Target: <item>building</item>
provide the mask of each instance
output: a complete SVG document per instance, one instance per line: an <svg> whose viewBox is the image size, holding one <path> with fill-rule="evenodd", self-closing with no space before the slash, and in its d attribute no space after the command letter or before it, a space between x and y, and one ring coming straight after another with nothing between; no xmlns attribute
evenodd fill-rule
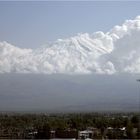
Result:
<svg viewBox="0 0 140 140"><path fill-rule="evenodd" d="M79 131L79 139L82 139L93 138L93 131L91 130L85 130L83 131Z"/></svg>
<svg viewBox="0 0 140 140"><path fill-rule="evenodd" d="M60 138L67 139L65 138L74 139L78 139L78 131L76 130L56 130L55 133L55 138Z"/></svg>

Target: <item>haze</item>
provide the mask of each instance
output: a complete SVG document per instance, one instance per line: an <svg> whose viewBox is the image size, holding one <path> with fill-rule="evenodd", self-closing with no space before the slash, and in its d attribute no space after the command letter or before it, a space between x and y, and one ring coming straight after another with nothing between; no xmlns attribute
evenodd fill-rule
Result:
<svg viewBox="0 0 140 140"><path fill-rule="evenodd" d="M46 75L24 74L4 74L0 76L0 111L37 111L56 112L60 112L83 111L81 112L90 111L138 111L139 109L140 84L136 80L140 75L129 75L125 74L117 75L71 75Z"/></svg>
<svg viewBox="0 0 140 140"><path fill-rule="evenodd" d="M39 2L31 1L29 2L25 1L19 2L1 1L0 4L0 86L0 111L26 111L61 112L73 112L104 111L139 111L140 99L140 83L136 81L140 76L140 2L136 1L121 2L121 1L110 2L100 1L101 2L91 1L85 2L76 1L78 2L71 1L67 2L61 1L37 1Z"/></svg>

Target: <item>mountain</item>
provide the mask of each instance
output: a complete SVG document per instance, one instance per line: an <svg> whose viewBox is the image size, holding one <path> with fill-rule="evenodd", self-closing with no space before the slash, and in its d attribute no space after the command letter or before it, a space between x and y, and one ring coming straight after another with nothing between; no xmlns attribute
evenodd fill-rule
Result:
<svg viewBox="0 0 140 140"><path fill-rule="evenodd" d="M82 34L77 34L79 35L66 39L59 39L55 42L49 43L40 48L34 49L22 49L12 45L6 42L0 42L0 73L43 73L52 74L50 73L81 74L94 73L103 74L126 73L140 73L140 55L139 57L140 49L140 16L138 16L133 20L127 20L120 26L116 26L106 33L101 32L101 31L90 34L86 33Z"/></svg>

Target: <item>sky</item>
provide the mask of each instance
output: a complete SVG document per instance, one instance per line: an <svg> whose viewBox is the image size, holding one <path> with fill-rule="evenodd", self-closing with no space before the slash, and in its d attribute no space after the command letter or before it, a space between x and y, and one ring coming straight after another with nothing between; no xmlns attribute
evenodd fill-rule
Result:
<svg viewBox="0 0 140 140"><path fill-rule="evenodd" d="M35 2L28 2L24 1L20 2L16 1L17 2L8 2L0 1L0 41L6 41L16 46L23 48L37 48L43 45L47 42L51 42L56 40L60 38L68 38L76 35L79 33L92 33L96 31L101 31L106 32L110 30L114 25L119 25L123 23L127 19L132 19L136 17L140 12L140 2L136 1L134 2L128 1L130 2L120 2L122 1L111 2L99 1L101 2L94 1L82 2L68 1L70 2L62 1L58 1L60 2L55 1Z"/></svg>
<svg viewBox="0 0 140 140"><path fill-rule="evenodd" d="M67 111L74 110L86 111L90 110L102 110L135 111L139 109L139 89L137 80L140 76L140 6L140 2L136 1L132 2L131 1L125 2L118 1L114 2L112 1L108 2L102 1L98 2L94 1L82 2L76 2L72 1L68 2L64 1L26 2L27 1L17 2L5 2L0 1L0 110L44 110L63 110ZM39 47L45 44L45 46Z"/></svg>
<svg viewBox="0 0 140 140"><path fill-rule="evenodd" d="M136 1L132 2L131 1L125 2L118 1L114 2L112 1L104 2L106 1L95 2L97 1L79 2L54 1L36 2L33 1L29 2L24 1L22 2L0 2L0 16L1 20L0 25L0 73L43 73L50 74L54 73L75 74L83 74L96 73L101 74L130 73L140 73L140 59L139 54L140 50L139 46L140 42L140 2Z"/></svg>

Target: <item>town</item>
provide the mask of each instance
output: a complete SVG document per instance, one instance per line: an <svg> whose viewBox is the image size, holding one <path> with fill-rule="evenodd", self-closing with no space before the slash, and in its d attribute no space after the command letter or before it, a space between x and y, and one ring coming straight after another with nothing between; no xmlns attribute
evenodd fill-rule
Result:
<svg viewBox="0 0 140 140"><path fill-rule="evenodd" d="M140 114L138 113L72 113L66 114L62 113L54 114L47 114L45 113L37 114L5 113L1 113L0 116L0 139L57 139L111 139L140 139Z"/></svg>

